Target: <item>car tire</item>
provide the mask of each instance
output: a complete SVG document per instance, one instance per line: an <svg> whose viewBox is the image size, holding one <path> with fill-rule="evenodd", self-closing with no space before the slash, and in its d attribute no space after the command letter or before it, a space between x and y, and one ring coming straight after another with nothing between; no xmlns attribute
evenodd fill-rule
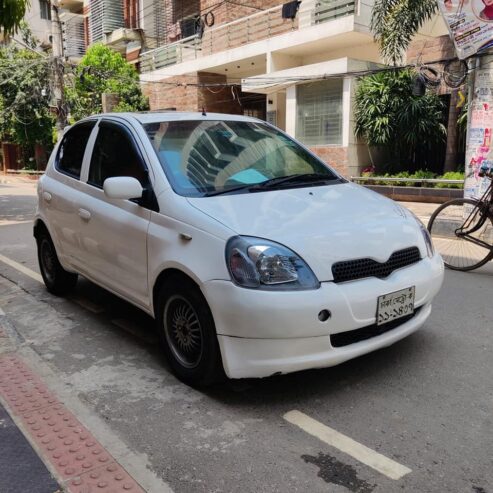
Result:
<svg viewBox="0 0 493 493"><path fill-rule="evenodd" d="M42 277L48 291L53 294L59 296L64 296L70 293L74 288L77 282L78 276L63 269L58 259L55 247L51 238L47 231L42 231L36 236L37 244L38 262Z"/></svg>
<svg viewBox="0 0 493 493"><path fill-rule="evenodd" d="M159 291L156 306L157 314L156 318L160 338L166 358L176 376L185 383L194 387L201 387L208 386L219 381L224 378L224 374L214 321L208 305L199 288L192 282L180 277L173 277L164 284Z"/></svg>

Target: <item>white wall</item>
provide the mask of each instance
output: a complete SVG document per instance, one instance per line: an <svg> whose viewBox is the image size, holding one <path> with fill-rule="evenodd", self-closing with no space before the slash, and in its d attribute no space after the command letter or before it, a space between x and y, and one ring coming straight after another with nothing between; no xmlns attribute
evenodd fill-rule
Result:
<svg viewBox="0 0 493 493"><path fill-rule="evenodd" d="M24 19L29 26L31 30L33 35L40 43L45 44L50 44L51 28L51 21L47 20L41 19L40 9L40 5L39 0L31 0L31 5L29 10L24 17ZM21 40L22 38L19 32L14 38Z"/></svg>

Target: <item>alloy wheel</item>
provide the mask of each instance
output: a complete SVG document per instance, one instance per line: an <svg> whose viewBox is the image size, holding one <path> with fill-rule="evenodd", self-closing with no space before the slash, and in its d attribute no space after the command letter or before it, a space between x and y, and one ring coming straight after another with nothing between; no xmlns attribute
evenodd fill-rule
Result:
<svg viewBox="0 0 493 493"><path fill-rule="evenodd" d="M203 333L199 318L195 309L191 303L184 297L180 295L173 295L167 301L164 310L164 329L167 342L171 351L180 364L189 369L194 368L199 365L203 352Z"/></svg>

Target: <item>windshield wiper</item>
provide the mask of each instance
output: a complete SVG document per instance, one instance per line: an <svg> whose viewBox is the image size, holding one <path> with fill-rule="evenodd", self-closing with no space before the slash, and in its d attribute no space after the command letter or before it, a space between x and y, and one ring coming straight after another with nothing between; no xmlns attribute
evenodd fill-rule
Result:
<svg viewBox="0 0 493 493"><path fill-rule="evenodd" d="M250 189L255 185L249 184L239 186L225 189L213 191L204 193L203 197L208 197L220 195L238 191L246 190Z"/></svg>
<svg viewBox="0 0 493 493"><path fill-rule="evenodd" d="M282 184L293 183L312 183L332 181L340 179L337 176L318 173L308 173L304 174L297 174L281 177L275 177L259 183L253 184L246 184L239 186L221 190L207 192L202 196L207 197L216 196L245 190L252 191L259 191L277 187Z"/></svg>
<svg viewBox="0 0 493 493"><path fill-rule="evenodd" d="M318 173L305 173L303 174L297 174L281 177L272 178L258 184L251 186L251 190L259 190L271 188L274 188L280 185L291 183L311 183L324 182L331 181L340 179L334 175L329 175Z"/></svg>

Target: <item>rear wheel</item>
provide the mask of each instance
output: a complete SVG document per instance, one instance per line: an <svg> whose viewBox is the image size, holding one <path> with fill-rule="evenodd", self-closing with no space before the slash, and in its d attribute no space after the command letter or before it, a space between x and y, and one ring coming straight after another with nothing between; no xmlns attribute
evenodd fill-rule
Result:
<svg viewBox="0 0 493 493"><path fill-rule="evenodd" d="M462 198L452 200L440 206L431 216L428 226L435 247L441 255L447 267L454 270L469 271L480 267L493 258L493 227L491 217L487 217L481 225L483 219L476 200ZM461 235L462 231L471 231L465 236ZM473 231L477 226L477 231Z"/></svg>
<svg viewBox="0 0 493 493"><path fill-rule="evenodd" d="M78 276L63 269L58 259L54 245L48 232L42 230L36 237L37 242L38 258L39 265L42 277L49 292L56 295L61 296L65 295L72 291L76 284Z"/></svg>
<svg viewBox="0 0 493 493"><path fill-rule="evenodd" d="M175 277L166 282L159 292L157 302L157 322L160 335L166 357L175 374L184 382L193 386L205 386L213 383L220 379L222 372L220 354L214 322L209 308L206 301L197 286L193 283L181 277Z"/></svg>

